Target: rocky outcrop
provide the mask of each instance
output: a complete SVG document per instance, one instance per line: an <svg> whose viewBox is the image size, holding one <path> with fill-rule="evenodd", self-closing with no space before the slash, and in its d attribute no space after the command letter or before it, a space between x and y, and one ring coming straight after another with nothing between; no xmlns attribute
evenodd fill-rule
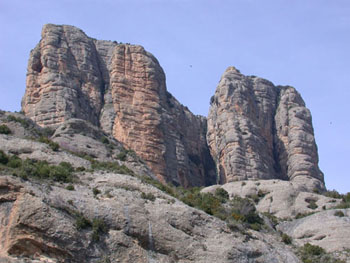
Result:
<svg viewBox="0 0 350 263"><path fill-rule="evenodd" d="M99 127L129 148L135 151L148 165L161 181L185 186L208 185L216 182L215 166L210 154L206 141L206 121L204 117L195 116L166 91L165 75L157 60L141 46L137 46L108 41L101 41L89 38L80 30L71 26L44 25L42 32L42 38L39 44L32 50L28 64L27 87L22 103L22 107L25 114L40 125L47 127L55 127L72 118L76 118L88 121L94 125Z"/></svg>
<svg viewBox="0 0 350 263"><path fill-rule="evenodd" d="M276 87L269 81L252 76L245 76L233 67L229 67L223 75L216 90L215 94L211 99L211 105L208 118L208 129L207 138L211 153L216 162L218 174L221 184L237 180L258 179L270 179L299 180L303 181L316 179L320 182L318 188L324 188L323 174L318 167L318 159L317 150L314 138L310 112L306 107L299 93L292 87Z"/></svg>
<svg viewBox="0 0 350 263"><path fill-rule="evenodd" d="M107 262L227 262L300 262L291 250L273 235L254 231L248 233L232 232L224 222L203 212L188 206L155 188L142 182L137 178L124 175L95 173L78 175L81 183L75 185L75 191L70 191L58 185L36 184L28 181L24 182L12 177L0 177L0 207L2 212L0 216L0 255L8 256L8 260L24 256L29 263L44 257L49 262L99 262L103 259ZM93 238L94 228L90 226L78 229L80 218L100 223L104 230L97 232L98 236ZM155 201L143 199L142 193L155 195ZM96 198L90 188L98 188L101 192Z"/></svg>
<svg viewBox="0 0 350 263"><path fill-rule="evenodd" d="M301 246L308 243L322 247L328 252L343 251L349 253L347 258L349 261L350 251L350 229L349 225L350 219L350 209L337 209L333 210L329 210L314 214L307 217L292 221L287 221L280 223L276 228L292 237L295 243L299 246Z"/></svg>
<svg viewBox="0 0 350 263"><path fill-rule="evenodd" d="M275 179L273 180L251 180L227 183L223 185L215 185L204 188L201 192L215 193L216 189L221 188L227 191L231 198L238 196L244 198L250 198L255 202L257 210L261 213L267 213L273 215L277 218L285 220L290 220L299 217L333 208L340 204L341 200L324 196L310 191L309 189L315 189L319 187L319 181L316 179L304 182L294 181L286 181Z"/></svg>

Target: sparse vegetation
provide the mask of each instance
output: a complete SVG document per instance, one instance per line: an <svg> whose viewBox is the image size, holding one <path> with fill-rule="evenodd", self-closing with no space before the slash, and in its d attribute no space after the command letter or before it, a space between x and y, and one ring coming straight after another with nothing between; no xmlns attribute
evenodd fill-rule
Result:
<svg viewBox="0 0 350 263"><path fill-rule="evenodd" d="M295 219L300 219L311 215L315 213L313 212L309 212L311 213L298 213L295 217Z"/></svg>
<svg viewBox="0 0 350 263"><path fill-rule="evenodd" d="M316 262L319 263L345 263L345 261L340 260L336 259L330 255L322 248L316 245L313 245L309 243L306 243L305 245L299 248L298 253L303 263L314 263Z"/></svg>
<svg viewBox="0 0 350 263"><path fill-rule="evenodd" d="M312 199L310 198L306 198L305 201L306 202L308 203L307 207L314 210L318 208L318 205L316 203L317 200Z"/></svg>
<svg viewBox="0 0 350 263"><path fill-rule="evenodd" d="M116 162L100 162L93 160L91 162L91 166L93 170L103 170L122 174L135 175L133 171L124 165L120 165Z"/></svg>
<svg viewBox="0 0 350 263"><path fill-rule="evenodd" d="M12 133L10 129L9 129L7 125L3 124L1 125L0 126L0 134L11 134Z"/></svg>
<svg viewBox="0 0 350 263"><path fill-rule="evenodd" d="M100 239L100 235L108 232L108 228L104 221L102 219L96 218L94 220L93 218L92 227L93 232L92 235L92 240L96 242L98 242Z"/></svg>
<svg viewBox="0 0 350 263"><path fill-rule="evenodd" d="M58 165L51 165L46 161L42 161L29 159L23 160L14 155L8 156L4 152L0 150L0 164L2 164L1 168L6 170L14 175L26 180L29 178L36 178L42 180L46 179L55 181L60 182L69 183L73 181L73 174L74 170L70 163L62 162Z"/></svg>
<svg viewBox="0 0 350 263"><path fill-rule="evenodd" d="M110 142L106 136L102 136L104 137L101 137L100 141L104 144L110 144Z"/></svg>
<svg viewBox="0 0 350 263"><path fill-rule="evenodd" d="M66 186L66 189L70 191L74 191L75 189L73 185L71 184L70 184Z"/></svg>
<svg viewBox="0 0 350 263"><path fill-rule="evenodd" d="M116 157L118 160L125 161L127 160L127 156L129 155L133 157L134 158L136 158L136 154L133 150L123 149L122 149L118 155Z"/></svg>
<svg viewBox="0 0 350 263"><path fill-rule="evenodd" d="M227 200L229 200L229 195L227 191L225 189L221 188L217 188L215 192L215 196L220 199L220 200L222 203L226 203Z"/></svg>
<svg viewBox="0 0 350 263"><path fill-rule="evenodd" d="M7 120L10 121L19 123L25 128L29 128L31 126L31 122L30 121L26 119L22 119L22 118L11 115L9 115L8 117L7 115Z"/></svg>
<svg viewBox="0 0 350 263"><path fill-rule="evenodd" d="M156 197L151 193L147 193L147 194L143 192L141 194L141 198L144 198L142 199L153 201L151 202L155 201Z"/></svg>
<svg viewBox="0 0 350 263"><path fill-rule="evenodd" d="M338 210L334 213L334 215L339 217L343 217L346 215L342 212L344 211Z"/></svg>
<svg viewBox="0 0 350 263"><path fill-rule="evenodd" d="M59 144L55 142L54 142L48 138L44 136L41 136L38 140L38 141L46 144L49 145L50 148L54 151L58 151L59 147Z"/></svg>
<svg viewBox="0 0 350 263"><path fill-rule="evenodd" d="M77 213L74 215L76 216L76 220L75 225L78 230L81 230L86 229L92 226L92 223L85 217L81 214Z"/></svg>
<svg viewBox="0 0 350 263"><path fill-rule="evenodd" d="M142 181L145 183L150 184L178 199L190 206L202 210L207 213L227 222L229 227L236 228L234 226L238 223L242 223L246 226L255 230L261 230L263 223L263 219L258 214L253 203L247 198L235 197L229 201L228 194L224 189L216 191L214 195L210 193L201 193L201 188L197 187L186 189L182 187L173 187L168 185L164 185L158 181L148 177L141 177Z"/></svg>
<svg viewBox="0 0 350 263"><path fill-rule="evenodd" d="M9 159L7 155L1 150L0 151L0 162L1 164L5 164L6 165L8 163Z"/></svg>
<svg viewBox="0 0 350 263"><path fill-rule="evenodd" d="M283 233L281 237L282 238L282 242L285 242L283 243L290 245L288 244L292 244L292 238L288 235L284 233Z"/></svg>
<svg viewBox="0 0 350 263"><path fill-rule="evenodd" d="M94 197L95 197L102 192L96 187L95 186L92 190Z"/></svg>

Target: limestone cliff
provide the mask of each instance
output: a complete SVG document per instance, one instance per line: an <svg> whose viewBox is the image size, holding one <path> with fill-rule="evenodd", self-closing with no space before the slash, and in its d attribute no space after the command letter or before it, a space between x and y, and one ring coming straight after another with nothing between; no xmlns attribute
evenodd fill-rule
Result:
<svg viewBox="0 0 350 263"><path fill-rule="evenodd" d="M305 106L304 102L298 92L293 87L276 87L270 82L261 78L245 76L233 67L229 67L223 75L215 93L211 100L211 105L208 120L208 132L207 137L212 155L216 162L221 184L236 180L261 179L306 180L311 180L316 188L324 188L323 174L318 167L318 160L317 149L314 138L310 112Z"/></svg>
<svg viewBox="0 0 350 263"><path fill-rule="evenodd" d="M161 181L185 186L208 185L216 182L215 166L210 154L206 141L206 122L205 118L194 115L166 91L165 75L156 58L142 47L114 42L96 40L88 37L81 30L71 26L60 26L48 24L43 27L41 41L31 52L28 67L26 92L22 102L22 107L25 114L41 126L55 127L71 118L87 120L113 136L127 147L134 150L148 165Z"/></svg>

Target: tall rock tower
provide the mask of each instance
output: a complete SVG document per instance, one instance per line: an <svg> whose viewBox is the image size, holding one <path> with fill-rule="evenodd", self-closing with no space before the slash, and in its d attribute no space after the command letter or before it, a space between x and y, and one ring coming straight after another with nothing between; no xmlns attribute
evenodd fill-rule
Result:
<svg viewBox="0 0 350 263"><path fill-rule="evenodd" d="M101 41L90 38L81 30L72 26L61 26L49 24L43 27L40 43L31 51L28 67L26 91L22 101L22 108L26 115L42 126L56 127L71 118L79 118L90 122L113 136L128 148L134 150L148 165L162 182L170 182L176 185L190 186L209 185L216 182L215 166L210 154L206 141L206 118L193 115L187 108L182 105L166 90L165 75L156 58L142 47L128 44L120 44L110 41Z"/></svg>
<svg viewBox="0 0 350 263"><path fill-rule="evenodd" d="M235 67L229 67L223 75L216 90L215 94L211 99L211 104L208 119L208 129L207 138L211 153L216 162L220 183L224 183L237 180L258 179L274 179L312 181L316 188L324 188L323 175L318 166L318 156L313 131L311 115L299 93L292 87L277 87L267 80L255 77L243 76Z"/></svg>

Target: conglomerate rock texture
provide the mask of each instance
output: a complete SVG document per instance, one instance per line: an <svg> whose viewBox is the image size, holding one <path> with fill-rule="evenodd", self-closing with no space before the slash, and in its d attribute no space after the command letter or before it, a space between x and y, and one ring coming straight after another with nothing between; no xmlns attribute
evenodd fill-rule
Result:
<svg viewBox="0 0 350 263"><path fill-rule="evenodd" d="M156 58L140 46L97 40L87 37L83 31L71 26L60 26L48 24L43 27L41 41L32 51L29 60L27 78L27 88L22 103L24 113L41 126L56 128L72 118L88 121L136 152L147 164L159 180L187 187L251 179L278 179L305 182L305 180L318 180L317 189L324 189L323 175L318 166L318 158L310 113L298 92L292 87L275 86L267 80L251 76L245 76L233 67L229 67L224 74L212 99L208 119L194 115L182 105L166 90L165 75Z"/></svg>
<svg viewBox="0 0 350 263"><path fill-rule="evenodd" d="M299 263L298 258L288 246L279 241L279 235L270 233L261 233L251 230L245 233L231 231L224 221L209 215L204 212L188 206L150 185L144 184L137 178L125 175L107 173L79 174L80 183L75 185L75 191L70 191L60 186L21 180L10 176L0 176L0 183L0 222L0 262L18 263L23 262L64 262L68 263L83 262L91 263L108 262L137 262L141 263L156 262L170 263L175 262L218 262L222 263L231 262L249 263L270 262ZM92 226L77 230L78 218L92 221L103 222L105 230L98 233L98 241L93 236L94 231ZM155 195L153 202L142 198L144 193ZM102 192L95 197L90 187L97 188Z"/></svg>
<svg viewBox="0 0 350 263"><path fill-rule="evenodd" d="M306 108L304 102L298 92L292 87L277 87L267 80L251 76L245 76L233 67L229 67L223 75L216 90L215 94L211 99L211 105L208 118L208 128L207 139L213 157L216 162L220 184L237 180L258 179L276 179L302 181L317 179L320 183L318 188L324 188L323 175L318 166L318 156L314 137L310 111Z"/></svg>
<svg viewBox="0 0 350 263"><path fill-rule="evenodd" d="M202 117L193 115L188 109L180 104L171 94L166 91L165 76L163 71L156 58L142 47L114 42L97 40L87 37L83 31L71 26L60 26L48 24L43 27L41 41L32 51L29 60L27 78L27 89L22 101L22 107L25 114L41 126L56 127L72 118L82 119L90 122L123 143L126 147L135 151L147 164L161 181L186 186L209 185L216 182L215 165L211 157L206 141L206 119Z"/></svg>

